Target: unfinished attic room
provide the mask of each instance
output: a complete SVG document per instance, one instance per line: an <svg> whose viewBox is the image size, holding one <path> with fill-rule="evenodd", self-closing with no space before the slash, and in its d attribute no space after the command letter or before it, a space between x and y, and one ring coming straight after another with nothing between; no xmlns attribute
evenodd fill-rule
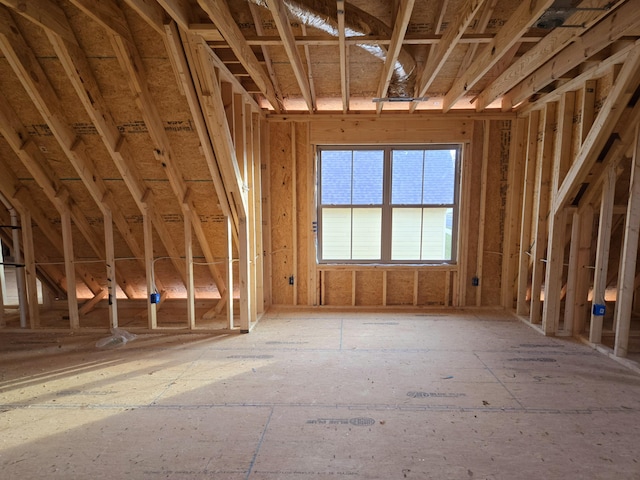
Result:
<svg viewBox="0 0 640 480"><path fill-rule="evenodd" d="M640 479L640 262L640 0L0 0L0 475L2 479L371 480Z"/></svg>

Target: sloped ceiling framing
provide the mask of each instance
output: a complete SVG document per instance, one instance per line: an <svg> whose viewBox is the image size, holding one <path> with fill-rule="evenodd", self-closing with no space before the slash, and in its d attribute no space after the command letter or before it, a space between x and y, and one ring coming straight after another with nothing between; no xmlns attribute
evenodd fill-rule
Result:
<svg viewBox="0 0 640 480"><path fill-rule="evenodd" d="M163 299L186 294L190 305L189 326L193 327L194 284L210 286L204 294L220 298L210 316L226 311L232 326L234 273L239 276L241 329L248 330L261 301L251 289L261 228L252 216L260 197L260 124L277 115L310 117L328 114L382 115L397 112L420 115L458 110L474 115L499 110L527 115L590 81L617 70L638 50L640 13L635 0L531 0L445 0L440 2L284 0L0 0L0 169L0 191L35 227L36 243L45 242L48 247L35 249L36 262L61 292L77 274L79 293L90 300L71 316L72 325L101 298L112 297L111 326L117 326L116 297L141 298L156 290ZM609 117L601 136L584 148L582 170L562 186L560 198L570 199L584 175L598 176L593 159L603 152L609 131L625 139L615 147L624 155L633 136L622 122L638 120L632 99L625 97L625 115ZM155 305L148 308L149 326L157 326ZM202 261L195 271L191 256ZM238 266L222 265L238 257ZM635 83L625 90L633 98Z"/></svg>

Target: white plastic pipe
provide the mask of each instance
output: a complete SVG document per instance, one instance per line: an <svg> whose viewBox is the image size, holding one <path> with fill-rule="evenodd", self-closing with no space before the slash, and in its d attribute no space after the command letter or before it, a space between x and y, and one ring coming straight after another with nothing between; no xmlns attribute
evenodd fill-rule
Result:
<svg viewBox="0 0 640 480"><path fill-rule="evenodd" d="M18 220L18 215L15 209L6 198L0 193L0 199L10 214L11 219L13 246L13 255L14 259L17 285L19 302L20 322L20 328L27 328L27 303L24 266L22 263L20 244L20 234Z"/></svg>

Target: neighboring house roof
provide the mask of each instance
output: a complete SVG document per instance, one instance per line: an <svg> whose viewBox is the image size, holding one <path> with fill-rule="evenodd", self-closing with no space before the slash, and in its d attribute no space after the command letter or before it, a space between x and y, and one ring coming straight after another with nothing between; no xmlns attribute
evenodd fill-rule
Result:
<svg viewBox="0 0 640 480"><path fill-rule="evenodd" d="M445 204L454 204L455 184L455 152L450 149L417 150L409 149L393 150L392 181L392 201L394 205ZM383 150L323 150L321 160L321 203L325 205L346 205L350 204L367 205L382 203L383 157Z"/></svg>

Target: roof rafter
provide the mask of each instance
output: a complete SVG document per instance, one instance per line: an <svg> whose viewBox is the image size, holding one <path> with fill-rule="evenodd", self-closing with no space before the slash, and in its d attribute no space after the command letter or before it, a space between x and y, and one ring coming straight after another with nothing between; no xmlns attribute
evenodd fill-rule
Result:
<svg viewBox="0 0 640 480"><path fill-rule="evenodd" d="M119 62L126 73L126 77L148 130L153 143L155 156L162 166L175 196L185 212L190 217L191 223L213 278L221 295L221 300L215 307L221 311L226 301L226 292L225 280L215 264L215 259L203 228L201 220L192 201L186 201L188 189L175 161L176 157L174 153L154 100L148 89L144 66L135 45L126 41L131 35L124 15L117 5L108 0L102 0L102 4L112 4L110 14L106 19L94 10L92 15L100 24L110 32L113 47ZM84 11L91 10L91 2L84 0L71 0ZM117 18L117 24L125 24L124 38L120 32L112 28L113 18ZM88 93L95 103L96 96L101 97L101 93L95 89ZM142 181L142 188L149 189ZM129 163L133 159L123 159ZM105 112L112 118L104 106Z"/></svg>
<svg viewBox="0 0 640 480"><path fill-rule="evenodd" d="M390 43L380 79L377 94L378 98L382 98L386 96L395 65L403 45L403 39L406 33L415 2L415 0L401 0L396 19ZM384 103L380 102L377 105L377 113L381 112Z"/></svg>
<svg viewBox="0 0 640 480"><path fill-rule="evenodd" d="M576 28L556 28L531 49L523 55L480 93L477 99L476 110L481 111L499 97L514 87L523 79L549 60L577 37L584 33L584 29ZM568 18L565 23L572 25L583 25L587 28L594 24L606 15L610 13L611 9L601 10L579 10ZM579 7L593 9L604 8L611 0L584 0ZM620 0L612 8L619 6L624 0Z"/></svg>
<svg viewBox="0 0 640 480"><path fill-rule="evenodd" d="M443 111L448 112L458 100L471 88L502 58L528 29L534 21L538 19L555 0L532 0L521 3L516 10L492 40L472 63L464 74L455 81L443 100Z"/></svg>
<svg viewBox="0 0 640 480"><path fill-rule="evenodd" d="M48 198L60 213L68 210L75 224L95 254L102 260L106 259L104 241L94 230L85 214L72 197L53 170L49 167L49 163L31 137L26 129L18 120L17 114L11 107L7 98L0 91L0 132L25 167ZM135 297L135 292L122 272L118 269L117 279L120 286L129 299ZM78 271L93 293L97 294L102 288L96 289L97 282L85 277L86 273Z"/></svg>
<svg viewBox="0 0 640 480"><path fill-rule="evenodd" d="M339 53L340 67L341 89L343 108L344 113L348 112L349 108L349 78L348 67L349 63L348 58L348 47L345 42L345 4L344 0L337 0L337 15L338 31Z"/></svg>
<svg viewBox="0 0 640 480"><path fill-rule="evenodd" d="M112 195L102 179L98 174L92 160L82 139L75 134L70 123L64 116L65 111L30 47L25 42L7 10L0 8L0 47L25 89L40 112L65 153L98 206L103 211L107 209L113 212L115 222L134 256L141 257L142 251L131 231L125 218Z"/></svg>
<svg viewBox="0 0 640 480"><path fill-rule="evenodd" d="M522 80L503 97L503 108L510 108L525 100L531 95L537 92L565 74L624 35L640 26L640 10L635 2L627 2L575 40L569 45L530 75Z"/></svg>
<svg viewBox="0 0 640 480"><path fill-rule="evenodd" d="M277 98L274 87L268 75L245 40L230 11L225 1L205 0L198 0L198 3L209 16L221 32L238 59L243 65L266 99L272 106L276 112L281 112L282 99Z"/></svg>
<svg viewBox="0 0 640 480"><path fill-rule="evenodd" d="M0 176L0 192L5 196L20 210L28 211L38 226L43 234L59 253L63 253L63 248L61 235L53 226L41 206L36 203L32 194L29 190L18 178L4 162L0 156L0 169L3 173ZM82 279L82 280L94 295L103 290L102 286L96 281L92 274L85 269L81 264L75 264L75 270Z"/></svg>
<svg viewBox="0 0 640 480"><path fill-rule="evenodd" d="M268 6L283 42L283 46L287 54L290 64L308 108L309 112L314 112L314 107L309 80L304 68L295 40L291 26L283 0L265 0Z"/></svg>
<svg viewBox="0 0 640 480"><path fill-rule="evenodd" d="M635 92L640 81L640 46L636 46L627 59L617 78L613 88L607 97L579 151L577 156L558 191L553 204L553 212L557 212L567 205L570 196L586 177L619 121L629 102Z"/></svg>
<svg viewBox="0 0 640 480"><path fill-rule="evenodd" d="M448 26L440 42L433 47L431 51L415 90L415 97L420 97L424 96L446 61L453 52L460 39L475 16L482 6L485 0L467 0L460 10L454 22Z"/></svg>

